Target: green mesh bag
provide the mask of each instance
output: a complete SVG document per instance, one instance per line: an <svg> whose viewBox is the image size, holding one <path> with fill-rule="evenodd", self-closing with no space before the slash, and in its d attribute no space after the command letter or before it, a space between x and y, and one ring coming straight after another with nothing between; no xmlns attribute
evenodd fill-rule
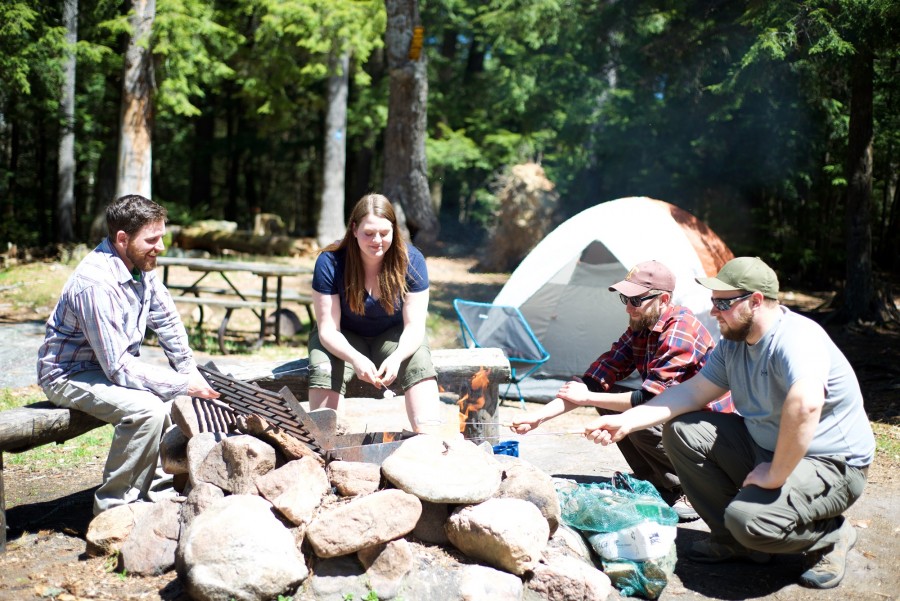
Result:
<svg viewBox="0 0 900 601"><path fill-rule="evenodd" d="M663 525L678 525L678 515L660 496L653 485L647 482L616 471L611 484L603 483L579 484L575 487L558 491L561 508L561 517L564 523L578 530L589 532L616 532L636 525L649 519Z"/></svg>

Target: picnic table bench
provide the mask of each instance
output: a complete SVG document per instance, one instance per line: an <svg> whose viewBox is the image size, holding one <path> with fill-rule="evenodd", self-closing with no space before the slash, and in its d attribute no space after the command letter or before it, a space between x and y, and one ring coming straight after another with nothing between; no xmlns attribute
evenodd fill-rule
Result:
<svg viewBox="0 0 900 601"><path fill-rule="evenodd" d="M219 347L223 354L227 354L224 340L227 324L236 309L248 309L254 312L259 320L259 336L254 346L260 346L267 335L267 311L275 310L274 332L276 344L280 343L280 314L285 311L283 304L288 301L303 304L313 324L312 296L284 289L284 277L311 275L311 268L263 262L228 261L164 256L157 259L157 263L163 270L163 282L171 292L181 292L172 296L177 303L197 305L200 309L199 324L202 328L204 307L221 307L226 310L225 317L218 330ZM234 283L229 274L248 273L260 277L261 289L243 289ZM170 270L174 267L184 267L195 274L194 280L188 284L170 282ZM206 278L212 274L224 281L222 285L210 285ZM269 278L276 278L274 290L270 289Z"/></svg>
<svg viewBox="0 0 900 601"><path fill-rule="evenodd" d="M460 413L467 416L465 434L467 438L495 439L498 435L499 385L508 381L510 374L509 362L501 350L492 348L468 349L432 349L432 358L438 374L438 386L443 391L459 394ZM21 407L0 411L0 553L6 549L6 528L5 495L3 477L3 452L19 453L50 443L62 443L106 424L80 411L56 407L47 400ZM294 361L220 366L221 370L240 380L254 383L265 389L279 391L286 385L299 400L308 400L308 358ZM384 392L355 378L348 384L347 397L380 398ZM391 387L398 395L403 392L395 385Z"/></svg>

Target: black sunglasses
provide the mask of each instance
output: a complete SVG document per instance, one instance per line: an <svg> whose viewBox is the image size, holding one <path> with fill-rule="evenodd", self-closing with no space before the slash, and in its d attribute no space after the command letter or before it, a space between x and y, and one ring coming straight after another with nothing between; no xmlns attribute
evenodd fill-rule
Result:
<svg viewBox="0 0 900 601"><path fill-rule="evenodd" d="M642 297L629 297L621 293L620 292L619 298L622 304L630 304L634 307L639 307L647 300L660 296L661 293L654 294Z"/></svg>
<svg viewBox="0 0 900 601"><path fill-rule="evenodd" d="M711 300L713 305L717 310L722 311L726 311L730 310L733 304L737 302L752 296L753 292L750 292L743 295L736 297L726 299L722 299L712 298Z"/></svg>

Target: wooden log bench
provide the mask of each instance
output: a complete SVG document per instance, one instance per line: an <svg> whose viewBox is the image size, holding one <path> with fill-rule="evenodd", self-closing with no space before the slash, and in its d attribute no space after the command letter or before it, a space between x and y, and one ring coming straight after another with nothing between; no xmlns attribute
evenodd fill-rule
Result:
<svg viewBox="0 0 900 601"><path fill-rule="evenodd" d="M508 382L510 375L510 364L501 349L433 349L432 356L438 375L438 384L441 391L459 395L460 414L465 414L466 423L463 434L477 443L483 440L496 441L499 433L499 384ZM77 410L59 408L45 401L22 407L0 411L0 553L6 549L6 519L3 477L3 452L19 453L50 443L59 444L106 424L101 421ZM285 386L301 401L308 401L308 359L299 359L294 361L220 366L223 371L240 380L254 383L267 390L279 391ZM383 391L355 378L348 384L347 397L381 398ZM402 390L395 384L391 390L402 395Z"/></svg>
<svg viewBox="0 0 900 601"><path fill-rule="evenodd" d="M55 407L49 400L22 407L0 411L0 553L6 550L6 531L5 492L3 478L3 452L20 453L47 444L54 443L61 444L68 440L105 425L102 421L79 411Z"/></svg>

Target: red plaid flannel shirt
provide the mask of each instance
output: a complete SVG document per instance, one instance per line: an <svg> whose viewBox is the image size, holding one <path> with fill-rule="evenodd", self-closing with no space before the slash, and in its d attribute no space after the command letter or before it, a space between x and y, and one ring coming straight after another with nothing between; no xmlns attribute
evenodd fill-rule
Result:
<svg viewBox="0 0 900 601"><path fill-rule="evenodd" d="M583 377L585 381L593 380L606 392L614 383L629 376L636 369L643 380L642 389L656 395L673 386L694 376L701 369L715 345L712 336L688 308L680 306L670 306L652 329L635 332L629 327L611 349L602 355L588 368ZM735 411L729 392L706 406L709 410L729 413Z"/></svg>

